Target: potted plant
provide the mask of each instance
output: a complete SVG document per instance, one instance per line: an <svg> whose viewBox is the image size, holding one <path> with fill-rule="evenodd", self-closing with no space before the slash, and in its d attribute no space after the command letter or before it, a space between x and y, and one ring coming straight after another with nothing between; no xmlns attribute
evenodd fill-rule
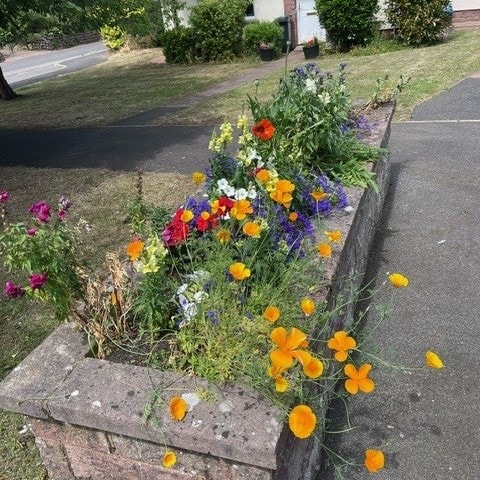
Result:
<svg viewBox="0 0 480 480"><path fill-rule="evenodd" d="M309 39L303 43L303 50L305 59L313 59L318 57L319 55L319 44L317 36Z"/></svg>
<svg viewBox="0 0 480 480"><path fill-rule="evenodd" d="M261 42L259 46L260 57L262 61L270 61L274 59L275 57L275 50L274 46L270 43L265 42Z"/></svg>

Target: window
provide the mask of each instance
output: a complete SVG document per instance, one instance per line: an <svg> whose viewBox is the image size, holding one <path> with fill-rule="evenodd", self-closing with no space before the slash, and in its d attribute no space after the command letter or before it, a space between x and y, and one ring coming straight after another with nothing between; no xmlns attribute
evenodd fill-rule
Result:
<svg viewBox="0 0 480 480"><path fill-rule="evenodd" d="M255 15L254 11L254 7L253 2L249 4L246 11L246 17L254 17Z"/></svg>

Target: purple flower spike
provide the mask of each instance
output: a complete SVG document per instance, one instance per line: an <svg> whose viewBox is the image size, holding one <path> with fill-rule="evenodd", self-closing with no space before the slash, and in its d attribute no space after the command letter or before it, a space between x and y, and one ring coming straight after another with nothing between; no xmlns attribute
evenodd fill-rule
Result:
<svg viewBox="0 0 480 480"><path fill-rule="evenodd" d="M30 287L32 290L39 289L47 282L47 277L46 273L43 273L39 274L33 274L29 275L29 283Z"/></svg>
<svg viewBox="0 0 480 480"><path fill-rule="evenodd" d="M9 199L10 195L8 191L1 191L0 194L0 203L6 203Z"/></svg>
<svg viewBox="0 0 480 480"><path fill-rule="evenodd" d="M11 298L15 298L23 296L25 294L25 290L21 287L14 284L13 282L7 281L5 285L4 293L9 297Z"/></svg>
<svg viewBox="0 0 480 480"><path fill-rule="evenodd" d="M51 216L51 207L44 201L40 201L30 206L29 211L30 213L34 214L38 221L42 223L47 223Z"/></svg>

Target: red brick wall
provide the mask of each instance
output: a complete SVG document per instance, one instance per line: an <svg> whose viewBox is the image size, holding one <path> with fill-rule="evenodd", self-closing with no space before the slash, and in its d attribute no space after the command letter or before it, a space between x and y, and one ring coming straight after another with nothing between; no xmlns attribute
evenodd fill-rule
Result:
<svg viewBox="0 0 480 480"><path fill-rule="evenodd" d="M285 16L291 16L291 36L294 46L298 45L297 28L297 19L296 8L297 0L284 0L284 12Z"/></svg>

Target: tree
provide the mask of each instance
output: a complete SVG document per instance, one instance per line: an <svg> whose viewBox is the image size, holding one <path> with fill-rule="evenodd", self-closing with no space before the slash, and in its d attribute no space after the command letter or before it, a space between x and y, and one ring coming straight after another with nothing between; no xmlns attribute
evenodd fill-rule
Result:
<svg viewBox="0 0 480 480"><path fill-rule="evenodd" d="M345 51L356 45L365 45L372 39L377 29L377 22L375 18L375 13L379 10L378 0L316 0L316 8L319 16L320 22L327 31L330 42L334 44L336 48Z"/></svg>

